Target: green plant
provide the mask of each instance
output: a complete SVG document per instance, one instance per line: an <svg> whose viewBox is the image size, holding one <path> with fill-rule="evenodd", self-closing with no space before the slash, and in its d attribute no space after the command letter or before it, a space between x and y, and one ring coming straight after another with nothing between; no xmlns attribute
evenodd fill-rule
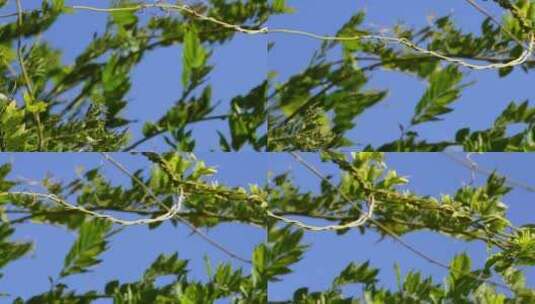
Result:
<svg viewBox="0 0 535 304"><path fill-rule="evenodd" d="M356 303L360 301L385 303L444 302L467 303L528 303L535 298L535 292L525 284L524 269L535 264L535 233L531 224L515 227L506 216L507 206L503 198L511 189L512 182L492 171L482 185L467 184L449 194L433 197L405 189L411 180L386 167L383 154L374 152L353 153L349 155L328 151L321 154L323 160L338 168L339 182L335 183L297 153L293 153L294 158L320 180L320 191L304 190L285 173L270 177L270 182L262 185L250 183L248 187L232 186L214 182L213 177L218 171L192 155L172 153L141 153L151 166L133 172L106 153L103 158L130 178L130 185L117 185L104 174L101 167L88 170L72 181L56 182L49 176L40 181L45 191L38 193L18 190L25 185L7 178L12 168L8 163L0 167L0 232L2 252L2 267L28 254L34 244L12 240L14 230L27 223L58 226L76 232L78 236L65 256L63 268L49 290L26 301L19 299L15 303L65 302L88 303L101 298L113 299L114 303L210 303L223 299L238 303L267 303L269 284L283 280L310 249L303 239L304 233L334 233L341 235L357 230L361 234L375 232L392 240L432 265L448 270L448 277L440 284L415 269L402 278L398 275L398 291L382 287L378 278L379 270L366 261L350 263L333 281L332 286L325 291L310 291L306 288L298 289L287 303ZM100 288L77 290L70 288L65 278L82 275L99 267L102 254L111 248L110 239L132 225L146 225L156 232L164 222L186 226L232 259L240 261L245 267L234 267L226 263L208 267L208 280L196 281L188 278L188 261L175 254L161 254L138 281L127 283L112 280ZM414 247L403 235L422 230L427 230L464 242L481 242L489 249L483 268L474 268L468 255L460 253L449 263L434 259L432 250ZM213 228L229 222L238 222L267 231L267 242L257 244L250 257L241 256L206 235L200 228ZM344 285L359 284L363 287L363 294L348 295L343 292ZM172 280L163 285L154 283L160 276L172 276ZM120 218L128 214L137 214L141 219L127 221ZM330 225L313 225L306 222L320 219L328 221Z"/></svg>

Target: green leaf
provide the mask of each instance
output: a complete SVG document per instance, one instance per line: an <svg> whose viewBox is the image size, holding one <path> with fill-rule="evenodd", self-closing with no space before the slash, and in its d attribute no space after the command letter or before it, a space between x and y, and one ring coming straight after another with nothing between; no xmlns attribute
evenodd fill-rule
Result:
<svg viewBox="0 0 535 304"><path fill-rule="evenodd" d="M183 62L182 83L184 87L188 86L190 82L192 70L200 68L204 65L207 57L207 53L203 47L200 41L197 30L195 26L191 25L186 29L184 37L183 52Z"/></svg>
<svg viewBox="0 0 535 304"><path fill-rule="evenodd" d="M28 92L24 92L23 96L24 102L26 106L26 110L31 113L38 113L45 112L47 107L47 103L43 101L33 99Z"/></svg>
<svg viewBox="0 0 535 304"><path fill-rule="evenodd" d="M2 268L8 263L20 258L29 252L32 248L32 244L28 242L9 242L8 239L13 233L14 229L10 227L8 223L0 223L0 268Z"/></svg>
<svg viewBox="0 0 535 304"><path fill-rule="evenodd" d="M31 113L41 113L46 111L48 106L47 103L46 103L42 101L34 101L36 102L32 102L28 103L26 109Z"/></svg>
<svg viewBox="0 0 535 304"><path fill-rule="evenodd" d="M357 28L363 23L365 16L364 11L360 11L351 17L341 28L338 32L336 36L352 37L365 34ZM353 57L353 53L362 49L362 44L360 40L356 39L352 39L350 40L346 40L340 41L343 47L343 51L344 59L348 62L352 64L356 63Z"/></svg>
<svg viewBox="0 0 535 304"><path fill-rule="evenodd" d="M64 266L60 274L62 278L77 273L83 273L89 271L86 269L99 263L98 256L107 249L106 235L110 230L112 226L110 222L101 220L92 220L90 221L84 222L80 228L78 237L71 248L64 261Z"/></svg>
<svg viewBox="0 0 535 304"><path fill-rule="evenodd" d="M334 124L334 132L343 132L354 127L353 120L367 109L370 108L386 97L386 91L374 92L358 93L356 94L351 92L341 91L339 93L331 95L329 98L333 104L335 113Z"/></svg>
<svg viewBox="0 0 535 304"><path fill-rule="evenodd" d="M298 110L305 104L309 101L310 95L307 93L309 92L305 92L301 95L294 95L289 99L285 99L283 104L281 106L281 111L287 116L289 116L294 115L297 110Z"/></svg>
<svg viewBox="0 0 535 304"><path fill-rule="evenodd" d="M286 7L286 1L284 0L274 0L273 3L273 9L280 12L283 12Z"/></svg>
<svg viewBox="0 0 535 304"><path fill-rule="evenodd" d="M342 271L338 277L334 280L333 285L337 287L349 284L360 283L364 284L366 286L374 285L377 281L377 275L380 270L373 268L369 267L369 261L362 264L356 264L352 262Z"/></svg>
<svg viewBox="0 0 535 304"><path fill-rule="evenodd" d="M219 131L217 131L219 138L219 144L222 151L228 152L232 151L232 148L230 144L227 139L226 139L224 134Z"/></svg>
<svg viewBox="0 0 535 304"><path fill-rule="evenodd" d="M128 81L128 76L124 73L120 66L120 60L119 56L113 55L104 66L102 70L102 82L103 88L105 93L109 93L111 95L122 89Z"/></svg>
<svg viewBox="0 0 535 304"><path fill-rule="evenodd" d="M465 151L535 151L535 128L533 123L535 120L535 107L530 106L527 100L519 104L511 102L495 121L493 126L488 129L471 133L468 129L459 130L456 136L456 140L462 145ZM507 134L508 128L514 124L519 124L524 127L523 130L517 132L511 135Z"/></svg>
<svg viewBox="0 0 535 304"><path fill-rule="evenodd" d="M146 122L143 126L142 130L143 136L148 137L152 136L160 132L161 130L161 128L157 125L153 123L149 122Z"/></svg>
<svg viewBox="0 0 535 304"><path fill-rule="evenodd" d="M138 19L135 14L137 10L131 9L133 10L120 10L111 12L112 21L116 24L122 29L131 27L136 24ZM121 0L116 3L113 7L119 7L123 8L136 6L138 4L128 0Z"/></svg>
<svg viewBox="0 0 535 304"><path fill-rule="evenodd" d="M429 82L429 86L415 108L415 113L410 123L414 125L429 121L439 120L438 116L452 111L452 109L447 106L459 98L460 96L461 89L467 85L461 86L459 84L462 79L463 75L456 66L451 65L444 69L438 69L430 75Z"/></svg>
<svg viewBox="0 0 535 304"><path fill-rule="evenodd" d="M499 76L500 78L504 77L508 75L513 71L513 67L504 67L506 68L501 68L498 70Z"/></svg>
<svg viewBox="0 0 535 304"><path fill-rule="evenodd" d="M267 81L264 81L260 86L255 87L245 96L240 95L233 98L231 102L231 112L228 119L232 142L231 145L232 149L237 151L249 140L255 147L257 143L257 137L256 130L265 123L266 112L264 103L259 101L265 100L267 90Z"/></svg>
<svg viewBox="0 0 535 304"><path fill-rule="evenodd" d="M268 246L264 249L260 249L256 254L258 255L263 254L265 259L265 271L264 268L266 278L272 281L278 280L278 277L291 272L289 266L301 260L306 246L300 244L303 234L303 230L291 231L287 225L285 228L279 229L275 227L271 228L268 233ZM262 254L261 250L266 250L266 252Z"/></svg>
<svg viewBox="0 0 535 304"><path fill-rule="evenodd" d="M261 244L254 249L252 260L253 264L252 273L253 283L256 287L267 282L266 270L267 250L265 245Z"/></svg>
<svg viewBox="0 0 535 304"><path fill-rule="evenodd" d="M286 2L288 2L285 0L274 0L272 6L272 7L275 12L282 13L293 13L294 11L294 9L293 8L288 6Z"/></svg>
<svg viewBox="0 0 535 304"><path fill-rule="evenodd" d="M0 151L25 151L28 140L30 135L24 122L25 110L17 107L16 101L4 101L0 100Z"/></svg>
<svg viewBox="0 0 535 304"><path fill-rule="evenodd" d="M216 286L220 286L221 291L222 294L226 293L231 290L239 290L242 282L242 273L241 269L236 271L233 271L231 264L227 263L222 263L218 265L212 280ZM267 288L262 288L264 289L260 289L261 292Z"/></svg>
<svg viewBox="0 0 535 304"><path fill-rule="evenodd" d="M59 11L63 10L64 6L64 0L52 0L52 2L54 10L58 10Z"/></svg>
<svg viewBox="0 0 535 304"><path fill-rule="evenodd" d="M179 259L177 253L171 255L160 255L145 272L143 278L144 282L153 282L159 277L169 275L173 275L177 277L177 280L182 276L187 273L187 267L188 261Z"/></svg>
<svg viewBox="0 0 535 304"><path fill-rule="evenodd" d="M470 258L466 253L462 253L454 257L454 258L450 264L450 271L447 278L449 293L454 297L459 297L463 295L467 295L475 286L482 284L482 282L473 278L473 274L471 271L471 262Z"/></svg>
<svg viewBox="0 0 535 304"><path fill-rule="evenodd" d="M422 299L427 299L430 297L430 293L435 289L433 285L433 281L430 277L426 279L423 279L421 273L412 271L407 274L403 283L400 290L403 294L411 295L411 298Z"/></svg>

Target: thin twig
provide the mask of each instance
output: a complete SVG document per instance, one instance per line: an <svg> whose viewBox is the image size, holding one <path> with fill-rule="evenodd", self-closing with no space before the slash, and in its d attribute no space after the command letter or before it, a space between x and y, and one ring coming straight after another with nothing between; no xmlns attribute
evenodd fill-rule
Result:
<svg viewBox="0 0 535 304"><path fill-rule="evenodd" d="M10 224L19 224L32 219L32 218L50 215L68 215L78 211L64 209L60 210L48 210L36 212L31 210L12 209L8 209L3 212L9 214L27 214L25 215L9 221ZM205 211L196 211L194 212L179 212L177 214L183 217L200 217L217 219L230 222L237 222L250 225L256 228L265 229L264 221L246 221L243 219L231 216L217 214ZM160 211L150 211L138 209L110 208L112 207L95 207L91 208L85 208L92 211L115 212L148 216L155 216L163 213Z"/></svg>
<svg viewBox="0 0 535 304"><path fill-rule="evenodd" d="M148 218L133 220L125 220L116 218L110 215L99 213L80 206L74 205L64 200L53 194L47 193L20 191L15 191L13 192L1 192L0 195L6 196L7 195L20 195L40 198L49 200L69 210L75 210L93 217L109 221L113 223L125 226L140 225L146 225L166 221L174 217L180 211L184 197L182 191L177 201L168 211L168 212L154 218Z"/></svg>
<svg viewBox="0 0 535 304"><path fill-rule="evenodd" d="M99 8L90 6L86 6L78 5L68 7L72 9L86 10L98 12L109 12L132 11L137 11L150 8L156 8L166 10L176 10L184 12L194 16L199 19L217 24L225 28L231 29L238 32L254 35L255 34L264 34L268 32L268 28L264 27L259 29L249 29L236 25L225 22L215 18L204 15L198 12L192 8L187 5L181 4L153 3L149 4L140 4L127 7L105 8Z"/></svg>
<svg viewBox="0 0 535 304"><path fill-rule="evenodd" d="M271 217L279 220L289 224L295 225L303 229L315 232L330 231L335 231L348 229L353 228L364 225L373 215L375 204L375 198L371 194L368 203L368 212L364 213L357 219L349 222L345 224L336 225L318 226L306 224L298 220L287 218L286 216L278 215L266 209L267 214Z"/></svg>
<svg viewBox="0 0 535 304"><path fill-rule="evenodd" d="M505 33L518 43L521 46L525 49L529 48L527 47L526 47L525 43L521 40L515 35L507 29L501 25L500 21L490 13L490 12L480 5L474 0L465 0L468 4L475 8L478 11L487 17L500 28L501 31Z"/></svg>
<svg viewBox="0 0 535 304"><path fill-rule="evenodd" d="M378 40L390 43L400 44L421 54L430 55L448 62L472 69L477 70L498 69L520 65L527 61L535 49L535 40L533 34L530 34L530 41L527 49L522 52L519 57L507 62L501 63L494 63L482 65L474 64L467 62L462 59L447 56L437 52L420 47L404 37L400 38L377 35L366 35L344 36L334 36L320 35L305 31L288 29L284 29L270 29L268 33L282 33L299 35L326 41L345 41L368 40Z"/></svg>
<svg viewBox="0 0 535 304"><path fill-rule="evenodd" d="M131 144L127 147L122 150L122 152L129 152L133 150L139 146L140 145L152 139L169 131L169 130L164 128L148 136L143 137ZM224 120L228 118L230 116L227 114L222 114L224 115L209 116L205 117L195 120L190 121L191 124L196 123L212 120Z"/></svg>
<svg viewBox="0 0 535 304"><path fill-rule="evenodd" d="M445 156L457 163L467 168L473 172L483 175L487 176L494 173L495 171L480 166L470 161L470 160L457 157L455 153L443 152ZM529 192L535 192L535 186L529 184L522 181L517 180L510 177L506 176L506 184L517 187L521 188Z"/></svg>
<svg viewBox="0 0 535 304"><path fill-rule="evenodd" d="M66 8L77 10L85 10L97 12L139 11L144 9L155 8L166 10L176 10L193 16L198 19L210 22L235 31L250 35L276 33L292 34L296 35L303 36L325 41L342 41L365 40L377 40L402 45L419 53L433 56L451 63L463 66L475 70L498 69L520 65L524 63L531 55L535 47L534 35L530 32L529 39L529 44L520 55L519 57L508 62L500 63L495 63L484 65L480 65L469 63L459 58L447 56L443 54L420 47L405 38L401 38L378 35L335 36L320 35L310 32L299 30L282 28L270 29L266 26L259 29L249 29L239 25L233 24L208 16L202 14L187 5L183 4L151 3L144 3L125 7L102 8L82 5L66 6ZM522 45L525 45L521 41L501 26L500 27L514 39ZM481 12L485 12L482 8L478 6Z"/></svg>

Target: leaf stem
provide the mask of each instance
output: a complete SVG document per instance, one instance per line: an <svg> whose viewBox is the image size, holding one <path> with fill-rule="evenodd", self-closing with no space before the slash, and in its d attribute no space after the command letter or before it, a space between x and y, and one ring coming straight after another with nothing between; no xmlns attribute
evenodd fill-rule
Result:
<svg viewBox="0 0 535 304"><path fill-rule="evenodd" d="M16 0L17 12L17 25L18 29L17 52L17 56L20 67L25 83L31 103L35 102L35 98L34 93L32 82L27 72L22 52L22 26L23 18L21 0ZM42 151L44 148L44 142L43 127L41 123L39 113L37 112L33 112L33 117L37 126L38 136L38 151ZM24 100L26 108L28 105Z"/></svg>

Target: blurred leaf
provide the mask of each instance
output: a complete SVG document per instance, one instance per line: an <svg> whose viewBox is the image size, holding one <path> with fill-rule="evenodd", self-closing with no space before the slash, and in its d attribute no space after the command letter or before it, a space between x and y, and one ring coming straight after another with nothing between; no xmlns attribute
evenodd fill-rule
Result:
<svg viewBox="0 0 535 304"><path fill-rule="evenodd" d="M369 267L369 262L364 262L366 263L360 264L351 263L334 279L333 284L336 286L340 286L344 285L357 283L361 283L367 286L375 284L378 280L377 279L377 275L380 270Z"/></svg>
<svg viewBox="0 0 535 304"><path fill-rule="evenodd" d="M452 109L447 106L459 98L461 89L467 86L459 86L459 82L461 81L463 76L457 67L453 65L450 65L444 69L439 69L430 75L428 88L418 103L415 109L415 114L410 122L414 125L428 121L439 120L438 116L452 111Z"/></svg>
<svg viewBox="0 0 535 304"><path fill-rule="evenodd" d="M32 243L28 242L9 242L8 239L14 232L14 229L10 227L8 223L0 223L0 252L3 252L0 256L0 269L7 265L9 263L20 258L29 252L32 248Z"/></svg>
<svg viewBox="0 0 535 304"><path fill-rule="evenodd" d="M91 267L101 262L97 257L107 249L107 242L105 239L112 226L110 222L102 220L91 220L83 223L79 231L78 237L71 248L64 261L64 266L60 274L63 278L64 277L74 274L87 272L89 267Z"/></svg>
<svg viewBox="0 0 535 304"><path fill-rule="evenodd" d="M207 57L207 54L202 45L198 36L199 35L195 26L191 25L186 29L184 37L183 52L183 59L182 63L183 67L182 78L182 83L185 88L190 84L191 74L193 69L198 69L204 65Z"/></svg>

